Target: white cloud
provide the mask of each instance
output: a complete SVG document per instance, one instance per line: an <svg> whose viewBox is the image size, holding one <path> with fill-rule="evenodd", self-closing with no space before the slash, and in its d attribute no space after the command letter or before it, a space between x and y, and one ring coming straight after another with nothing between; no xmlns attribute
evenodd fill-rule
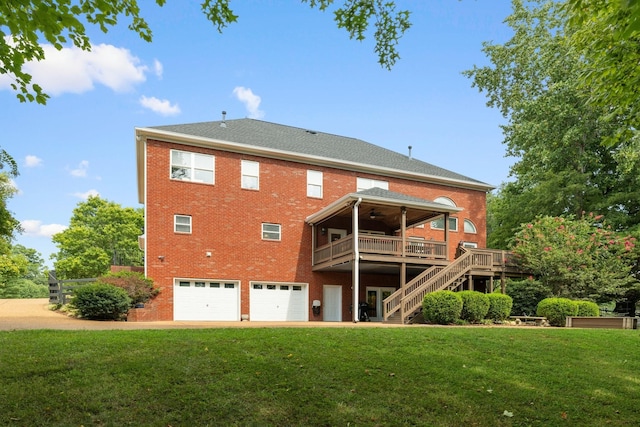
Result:
<svg viewBox="0 0 640 427"><path fill-rule="evenodd" d="M42 159L34 155L27 155L25 159L25 166L28 167L34 167L41 166L42 164Z"/></svg>
<svg viewBox="0 0 640 427"><path fill-rule="evenodd" d="M164 116L176 115L182 112L177 104L171 105L170 100L161 100L155 97L151 97L141 96L139 101L142 106L153 111L154 112Z"/></svg>
<svg viewBox="0 0 640 427"><path fill-rule="evenodd" d="M70 174L75 177L86 177L89 166L89 162L86 160L82 160L79 164L77 168L75 169L70 170Z"/></svg>
<svg viewBox="0 0 640 427"><path fill-rule="evenodd" d="M25 235L29 236L46 237L50 237L56 234L65 230L67 226L59 224L42 224L42 221L38 220L25 220L21 221L21 225L24 230Z"/></svg>
<svg viewBox="0 0 640 427"><path fill-rule="evenodd" d="M142 65L140 59L132 54L129 50L105 44L93 45L91 51L84 51L74 46L58 50L50 44L44 44L45 60L25 63L23 70L32 75L34 83L39 84L47 94L54 96L66 93L82 93L93 89L95 84L101 84L117 92L125 92L130 90L137 84L144 82L146 78L145 74L149 71L147 65ZM11 77L4 75L0 80L0 89L10 89Z"/></svg>
<svg viewBox="0 0 640 427"><path fill-rule="evenodd" d="M263 118L265 115L264 111L259 109L261 101L261 97L254 94L250 88L247 88L240 86L234 88L233 93L239 101L245 104L245 108L247 109L250 118L259 119Z"/></svg>
<svg viewBox="0 0 640 427"><path fill-rule="evenodd" d="M98 191L94 189L91 189L84 193L78 193L80 192L73 193L74 196L84 200L86 200L90 197L94 196L98 196L100 195Z"/></svg>
<svg viewBox="0 0 640 427"><path fill-rule="evenodd" d="M154 71L158 79L162 79L163 75L163 66L161 62L159 60L155 59L154 62Z"/></svg>

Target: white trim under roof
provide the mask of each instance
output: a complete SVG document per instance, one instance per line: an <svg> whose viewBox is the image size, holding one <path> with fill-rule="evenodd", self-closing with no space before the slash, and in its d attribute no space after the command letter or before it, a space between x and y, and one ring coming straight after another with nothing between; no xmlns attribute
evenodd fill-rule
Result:
<svg viewBox="0 0 640 427"><path fill-rule="evenodd" d="M195 136L149 128L135 128L137 144L145 144L149 138L167 142L198 147L210 148L237 153L256 155L264 157L291 161L310 165L323 166L375 174L385 176L439 184L445 184L457 187L488 192L496 187L480 182L473 182L395 169L319 156L308 155L287 151L253 146L245 144ZM138 189L139 199L141 203L141 184L140 180L144 178L141 174L140 159L138 157ZM137 156L141 155L140 148Z"/></svg>

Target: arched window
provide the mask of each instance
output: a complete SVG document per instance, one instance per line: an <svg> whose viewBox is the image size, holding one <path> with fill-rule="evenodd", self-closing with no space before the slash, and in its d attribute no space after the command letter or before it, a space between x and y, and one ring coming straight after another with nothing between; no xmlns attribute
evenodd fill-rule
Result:
<svg viewBox="0 0 640 427"><path fill-rule="evenodd" d="M473 233L473 234L477 233L477 231L476 227L472 221L468 219L465 219L464 222L464 232L467 233Z"/></svg>
<svg viewBox="0 0 640 427"><path fill-rule="evenodd" d="M451 199L447 197L442 196L435 199L434 202L453 207L457 207L456 206L455 202ZM444 218L440 218L431 222L431 228L434 229L444 230ZM449 231L458 231L458 219L455 217L449 217Z"/></svg>

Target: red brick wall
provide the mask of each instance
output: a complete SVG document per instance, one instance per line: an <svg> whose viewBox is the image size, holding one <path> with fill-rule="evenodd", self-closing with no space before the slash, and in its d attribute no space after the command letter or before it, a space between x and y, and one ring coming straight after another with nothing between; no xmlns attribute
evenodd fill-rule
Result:
<svg viewBox="0 0 640 427"><path fill-rule="evenodd" d="M450 233L450 258L454 255L456 243L460 240L474 241L482 248L485 244L485 193L359 173L220 151L149 140L147 144L147 201L146 205L147 273L162 290L155 300L158 320L171 320L173 316L173 279L178 278L196 278L241 281L241 314L249 314L249 281L301 282L309 284L309 306L314 299L322 299L322 284L344 284L344 320L349 319L348 307L351 300L351 274L311 273L311 227L304 222L305 218L346 194L356 191L356 176L389 180L389 190L431 200L441 196L448 197L465 210L459 213L459 231ZM194 183L169 179L171 148L215 155L215 185ZM240 189L240 165L242 159L258 161L260 165L259 191ZM323 199L306 197L306 169L323 171ZM261 240L261 226L263 222L282 224L282 238L280 242ZM193 233L184 235L173 233L174 214L191 215ZM477 228L477 235L467 235L462 232L464 218L472 219ZM444 231L432 231L427 223L422 234L442 241ZM309 320L320 320L312 314L309 307ZM376 276L376 280L387 280Z"/></svg>

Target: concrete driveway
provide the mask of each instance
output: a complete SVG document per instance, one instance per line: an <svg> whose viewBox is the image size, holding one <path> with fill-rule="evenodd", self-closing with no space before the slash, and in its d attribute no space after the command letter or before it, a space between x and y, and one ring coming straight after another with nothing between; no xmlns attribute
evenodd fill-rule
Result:
<svg viewBox="0 0 640 427"><path fill-rule="evenodd" d="M71 318L61 313L49 310L48 299L0 299L0 331L40 329L71 330L121 330L144 329L218 328L241 327L343 327L347 328L358 327L402 327L402 325L391 325L378 322L361 322L356 324L349 322L213 322L179 322L173 321L141 322L90 321Z"/></svg>

